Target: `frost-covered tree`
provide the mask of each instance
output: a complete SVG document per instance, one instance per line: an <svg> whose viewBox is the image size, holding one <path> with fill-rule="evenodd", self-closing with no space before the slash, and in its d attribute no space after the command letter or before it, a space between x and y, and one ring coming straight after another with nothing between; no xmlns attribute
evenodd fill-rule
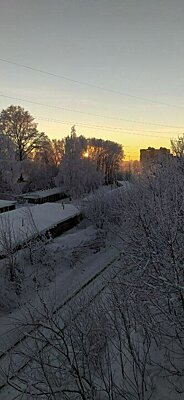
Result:
<svg viewBox="0 0 184 400"><path fill-rule="evenodd" d="M85 158L81 158L77 156L72 157L64 155L57 177L55 179L56 184L59 186L64 185L65 190L73 197L79 197L86 193L95 190L103 182L103 178L100 172L96 171L96 165L92 162Z"/></svg>
<svg viewBox="0 0 184 400"><path fill-rule="evenodd" d="M114 142L101 140L102 139L86 139L83 135L77 136L74 125L71 130L71 135L66 137L64 141L64 153L58 175L56 179L57 184L64 184L65 188L74 196L81 196L82 193L86 193L97 188L101 184L105 183L107 184L112 183L116 180L120 162L122 160L123 154L122 146Z"/></svg>
<svg viewBox="0 0 184 400"><path fill-rule="evenodd" d="M84 155L87 150L87 139L82 135L77 137L74 125L71 130L71 135L66 137L64 143L64 153L56 180L56 185L64 185L66 191L71 195L75 197L79 197L83 194L95 189L100 185L102 181L102 177L101 173L96 170L96 165L93 161L88 158L84 157Z"/></svg>
<svg viewBox="0 0 184 400"><path fill-rule="evenodd" d="M24 108L17 106L12 105L5 109L2 110L0 116L0 132L12 139L15 145L17 158L20 161L22 161L30 156L32 152L36 149L41 147L45 138L45 133L37 131L37 124L35 123L33 118L28 111L24 110Z"/></svg>
<svg viewBox="0 0 184 400"><path fill-rule="evenodd" d="M102 218L103 226L109 233L109 238L114 246L119 249L121 256L121 268L116 281L112 281L112 304L109 310L112 323L112 330L118 334L118 340L114 342L115 351L119 359L119 365L124 368L124 355L127 359L124 373L128 367L128 379L132 376L131 367L136 373L136 385L139 390L139 399L148 399L150 394L148 389L149 377L149 370L151 377L155 376L152 386L160 385L158 391L165 383L165 390L169 399L177 398L177 393L184 393L184 376L182 367L184 355L184 342L183 338L184 322L184 277L183 273L184 235L183 219L184 211L184 167L183 158L172 158L156 167L154 174L146 173L135 180L129 190L118 189L113 191L109 207L108 206L108 196L89 201L87 205L91 220L95 222ZM166 378L164 383L160 377L163 373ZM131 353L127 358L127 348ZM117 348L121 353L117 354Z"/></svg>
<svg viewBox="0 0 184 400"><path fill-rule="evenodd" d="M100 170L104 176L104 180L106 184L113 183L117 178L117 173L119 169L120 164L122 161L124 154L123 149L121 145L115 142L106 140L106 141L100 139L92 138L88 140L88 146L89 158L96 162L97 170Z"/></svg>
<svg viewBox="0 0 184 400"><path fill-rule="evenodd" d="M121 207L116 208L119 216L119 233L116 229L117 237L121 238L119 244L122 255L122 271L121 278L117 285L116 302L120 301L121 294L125 293L124 298L120 304L125 303L126 298L127 315L130 320L130 326L135 327L140 336L138 342L141 346L146 340L150 345L149 358L152 365L152 377L155 373L166 374L168 379L167 383L170 387L171 399L175 397L177 392L184 393L184 376L182 368L184 353L183 331L184 327L183 311L184 307L184 282L183 277L184 231L183 227L184 203L184 189L183 160L171 159L156 168L154 175L142 176L134 185L130 193L125 193ZM133 332L133 339L132 346L136 345Z"/></svg>
<svg viewBox="0 0 184 400"><path fill-rule="evenodd" d="M52 139L51 143L52 151L52 157L55 164L58 167L61 163L64 153L64 139Z"/></svg>
<svg viewBox="0 0 184 400"><path fill-rule="evenodd" d="M33 155L32 153L32 158L27 159L24 163L23 174L25 178L26 182L24 189L24 191L30 191L40 189L44 189L52 187L55 185L54 180L58 172L58 168L61 162L63 155L63 140L55 140L57 139L50 140L46 135L41 147L34 150Z"/></svg>
<svg viewBox="0 0 184 400"><path fill-rule="evenodd" d="M1 193L3 193L7 191L14 191L18 177L20 176L19 173L20 173L19 164L16 159L15 150L15 146L13 142L10 138L3 134L0 134L0 177L1 189Z"/></svg>
<svg viewBox="0 0 184 400"><path fill-rule="evenodd" d="M62 160L64 153L64 139L60 140L54 139L50 140L46 135L43 141L42 146L39 148L35 149L33 156L33 160L37 162L39 161L44 164L46 165L55 166L57 170L57 168L60 164Z"/></svg>
<svg viewBox="0 0 184 400"><path fill-rule="evenodd" d="M73 159L77 158L81 158L83 153L86 151L87 147L87 140L83 135L77 136L75 126L72 126L71 130L71 134L69 136L65 137L64 144L64 152L65 156L66 156L72 160Z"/></svg>
<svg viewBox="0 0 184 400"><path fill-rule="evenodd" d="M184 157L184 134L180 136L176 139L171 140L171 146L172 152L175 156L180 157Z"/></svg>
<svg viewBox="0 0 184 400"><path fill-rule="evenodd" d="M57 171L54 165L46 164L42 162L39 160L25 160L24 163L22 170L25 181L23 189L24 192L28 192L30 191L46 189L50 188L54 186L54 178L57 172Z"/></svg>

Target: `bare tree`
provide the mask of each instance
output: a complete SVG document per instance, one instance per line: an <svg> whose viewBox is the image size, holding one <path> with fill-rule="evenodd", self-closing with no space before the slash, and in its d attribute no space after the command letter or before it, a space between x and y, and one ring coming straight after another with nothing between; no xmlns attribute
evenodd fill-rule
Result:
<svg viewBox="0 0 184 400"><path fill-rule="evenodd" d="M103 173L105 183L107 184L111 183L116 182L117 178L117 173L119 169L120 164L124 156L123 149L121 145L115 142L111 141L105 141L101 139L92 138L88 140L88 148L89 158L95 161L98 170Z"/></svg>
<svg viewBox="0 0 184 400"><path fill-rule="evenodd" d="M136 332L137 324L132 325L133 321L133 315L130 311L130 307L126 308L128 301L122 306L122 293L116 303L116 296L120 288L121 281L113 282L110 278L112 284L113 294L107 290L103 295L96 295L92 292L76 300L61 312L55 312L43 301L43 309L35 315L35 309L32 313L32 329L20 353L20 348L18 354L27 366L16 376L16 361L11 363L9 374L17 377L15 384L13 379L8 379L10 384L21 396L26 394L27 398L36 399L37 397L45 399L71 399L93 400L106 399L110 400L121 399L127 400L131 398L137 400L148 400L152 392L152 384L149 374L148 367L150 363L149 358L150 342L147 338L141 337ZM114 291L114 282L117 286Z"/></svg>

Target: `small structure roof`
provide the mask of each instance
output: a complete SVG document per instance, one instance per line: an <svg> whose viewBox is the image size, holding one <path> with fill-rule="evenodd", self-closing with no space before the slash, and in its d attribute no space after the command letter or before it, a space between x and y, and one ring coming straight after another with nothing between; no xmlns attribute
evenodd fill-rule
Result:
<svg viewBox="0 0 184 400"><path fill-rule="evenodd" d="M57 187L55 188L44 190L38 190L40 191L31 192L21 195L22 198L27 199L32 199L48 197L52 195L58 194L63 192L63 189L61 187Z"/></svg>
<svg viewBox="0 0 184 400"><path fill-rule="evenodd" d="M63 205L58 203L44 203L44 204L32 206L33 207L21 207L15 210L9 211L3 214L0 214L0 236L7 231L10 236L14 246L16 246L36 236L41 233L43 233L68 220L80 214L79 210L75 206L68 204ZM0 250L3 251L1 244Z"/></svg>
<svg viewBox="0 0 184 400"><path fill-rule="evenodd" d="M11 206L16 204L16 202L14 201L4 200L0 200L0 208L10 207Z"/></svg>

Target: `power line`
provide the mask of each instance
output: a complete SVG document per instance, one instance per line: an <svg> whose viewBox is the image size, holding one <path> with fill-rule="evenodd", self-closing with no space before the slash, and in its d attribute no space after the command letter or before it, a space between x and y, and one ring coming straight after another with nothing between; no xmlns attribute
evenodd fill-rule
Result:
<svg viewBox="0 0 184 400"><path fill-rule="evenodd" d="M73 112L87 115L99 117L114 120L118 121L116 120L124 121L128 122L141 124L152 125L156 126L174 128L183 129L183 127L181 126L170 125L155 123L146 121L142 121L132 120L114 117L110 117L106 115L96 114L73 109L69 109L64 107L54 105L50 105L42 103L24 99L16 97L4 95L5 94L0 94L0 97L11 99L18 101L21 101L33 104L50 108L53 108L69 112Z"/></svg>
<svg viewBox="0 0 184 400"><path fill-rule="evenodd" d="M79 122L75 123L76 126L81 126L87 128L93 128L107 131L108 130L113 131L115 130L119 132L123 132L124 134L129 135L143 136L153 138L171 139L171 137L170 136L150 135L143 133L138 133L130 131L127 131L127 129L119 128L107 127L103 126L91 125L81 123ZM74 123L71 121L61 121L53 119L46 118L38 116L36 116L34 117L41 120L45 120L51 123L53 122L56 123L66 125L71 125Z"/></svg>
<svg viewBox="0 0 184 400"><path fill-rule="evenodd" d="M82 81L75 79L70 78L63 75L58 74L43 70L27 65L0 58L0 61L6 63L20 67L33 71L38 72L42 74L47 75L58 78L77 84L90 87L107 92L114 94L117 94L121 96L128 97L134 99L143 101L148 102L153 104L162 105L175 108L183 109L184 107L184 106L178 105L162 102L145 97L143 97L127 93L122 92L117 90L110 89L105 87L93 84L89 82Z"/></svg>
<svg viewBox="0 0 184 400"><path fill-rule="evenodd" d="M88 123L84 121L85 122L78 122L74 124L77 125L92 128L112 130L116 130L120 131L124 130L125 131L132 132L133 128L131 129L124 128L120 127L109 126L105 125L100 125L88 124ZM49 122L55 122L59 124L72 124L75 122L73 121L61 121L57 119L53 118L49 118L43 117L39 115L36 115L35 118L41 119L45 120ZM146 131L142 129L137 129L136 127L136 131L143 132L163 133L171 134L171 135L175 134L179 134L177 132L159 131L154 131L149 129L149 131Z"/></svg>
<svg viewBox="0 0 184 400"><path fill-rule="evenodd" d="M90 124L84 121L85 122L79 122L69 121L67 120L63 121L53 118L49 118L43 117L39 115L36 115L35 118L40 119L47 120L48 122L52 122L62 124L68 124L72 125L73 124L82 126L87 127L101 129L112 130L125 131L132 132L132 129L135 133L135 131L139 132L143 132L147 133L150 132L155 133L159 133L163 134L164 133L173 135L171 134L175 133L173 134L178 134L176 131L176 133L167 131L149 130L135 129L132 128L131 130L126 128L109 126L103 125Z"/></svg>

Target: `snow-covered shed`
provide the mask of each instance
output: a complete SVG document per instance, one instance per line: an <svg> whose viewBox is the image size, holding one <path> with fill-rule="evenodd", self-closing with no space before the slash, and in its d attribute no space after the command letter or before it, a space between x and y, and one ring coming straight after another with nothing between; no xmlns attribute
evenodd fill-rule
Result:
<svg viewBox="0 0 184 400"><path fill-rule="evenodd" d="M41 205L29 206L21 207L9 212L0 215L0 236L2 236L2 240L0 240L0 252L3 256L3 250L2 245L3 241L3 237L6 237L5 233L7 232L14 248L18 247L27 242L31 239L40 235L46 233L50 232L53 236L55 236L73 227L79 222L80 218L80 211L74 206L70 204L50 203L46 203Z"/></svg>
<svg viewBox="0 0 184 400"><path fill-rule="evenodd" d="M4 200L0 200L0 213L2 213L10 211L15 209L15 206L16 202L12 201Z"/></svg>
<svg viewBox="0 0 184 400"><path fill-rule="evenodd" d="M67 197L63 189L59 187L58 187L50 189L31 192L27 193L20 196L19 197L21 200L26 201L29 203L38 204L42 204L46 202L54 202Z"/></svg>

